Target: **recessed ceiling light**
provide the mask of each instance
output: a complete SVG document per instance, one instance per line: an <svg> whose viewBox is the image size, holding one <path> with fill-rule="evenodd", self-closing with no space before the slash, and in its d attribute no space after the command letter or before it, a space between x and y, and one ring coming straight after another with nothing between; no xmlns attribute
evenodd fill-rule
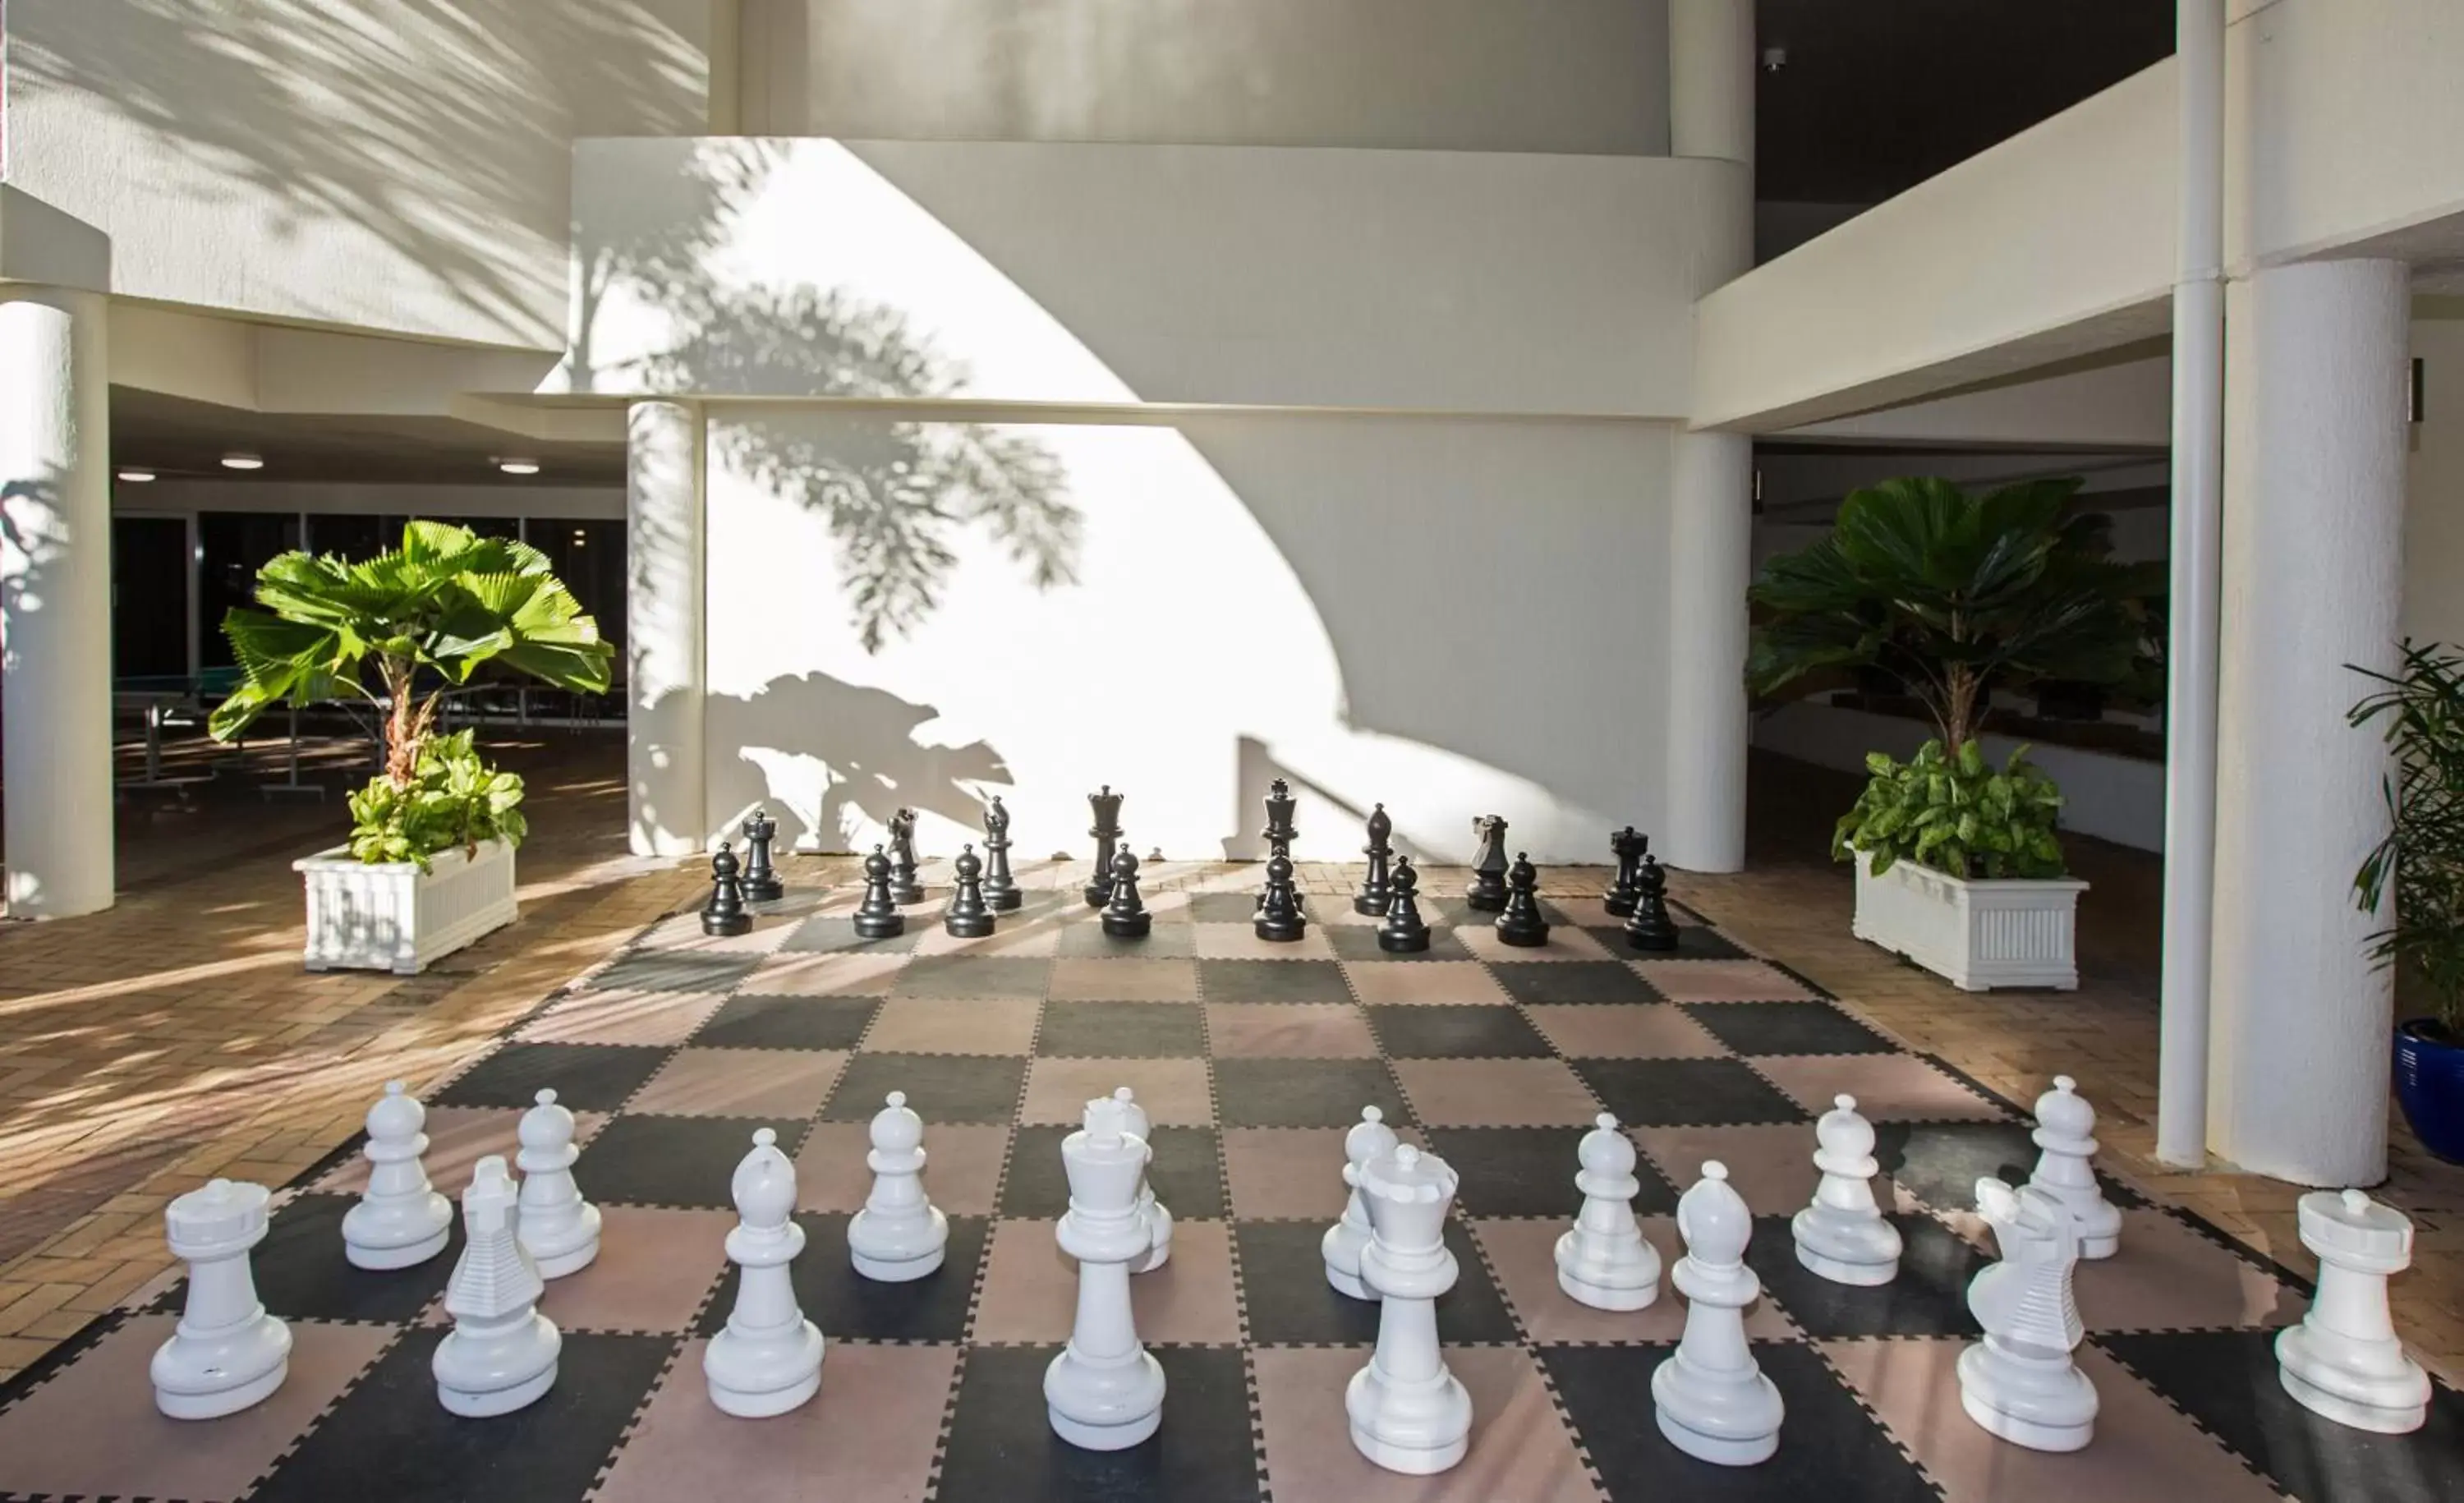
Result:
<svg viewBox="0 0 2464 1503"><path fill-rule="evenodd" d="M496 460L497 467L505 474L517 475L530 475L539 474L541 468L539 462L531 459L507 457Z"/></svg>
<svg viewBox="0 0 2464 1503"><path fill-rule="evenodd" d="M242 471L253 471L263 468L264 462L260 455L245 453L232 453L223 455L220 462L224 468Z"/></svg>
<svg viewBox="0 0 2464 1503"><path fill-rule="evenodd" d="M122 482L138 483L150 482L156 479L156 474L149 470L130 468L119 470L116 477Z"/></svg>

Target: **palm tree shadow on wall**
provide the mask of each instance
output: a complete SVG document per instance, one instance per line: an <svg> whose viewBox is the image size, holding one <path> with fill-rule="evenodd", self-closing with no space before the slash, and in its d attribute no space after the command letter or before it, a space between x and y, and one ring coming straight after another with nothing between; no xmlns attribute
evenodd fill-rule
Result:
<svg viewBox="0 0 2464 1503"><path fill-rule="evenodd" d="M916 731L940 716L935 707L815 673L773 679L750 696L712 696L705 714L724 725L735 762L711 766L712 816L725 828L737 823L759 802L781 821L782 839L791 847L833 851L856 849L865 827L886 823L894 809L906 806L969 827L979 823L989 790L1012 786L1011 771L999 752L983 740L957 745L925 745Z"/></svg>

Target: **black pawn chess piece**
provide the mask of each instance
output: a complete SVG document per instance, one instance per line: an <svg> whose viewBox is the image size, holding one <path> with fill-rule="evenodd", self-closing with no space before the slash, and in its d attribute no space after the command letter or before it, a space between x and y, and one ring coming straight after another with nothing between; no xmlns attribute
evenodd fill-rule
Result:
<svg viewBox="0 0 2464 1503"><path fill-rule="evenodd" d="M891 886L891 864L880 845L863 862L866 878L865 895L854 917L853 925L858 937L865 939L885 939L903 934L904 917L900 912Z"/></svg>
<svg viewBox="0 0 2464 1503"><path fill-rule="evenodd" d="M723 842L712 859L712 893L700 915L702 931L708 936L738 936L750 932L753 920L744 908L738 860L728 843Z"/></svg>
<svg viewBox="0 0 2464 1503"><path fill-rule="evenodd" d="M1101 916L1102 930L1108 937L1117 939L1141 939L1150 935L1152 917L1143 905L1137 885L1139 861L1124 839L1112 857L1111 894Z"/></svg>
<svg viewBox="0 0 2464 1503"><path fill-rule="evenodd" d="M1603 908L1611 917L1627 917L1633 914L1639 893L1639 873L1640 860L1648 848L1648 838L1629 826L1610 835L1610 848L1617 860L1616 878L1603 899Z"/></svg>
<svg viewBox="0 0 2464 1503"><path fill-rule="evenodd" d="M1276 942L1297 941L1305 937L1306 920L1298 905L1293 879L1293 866L1289 856L1277 852L1266 863L1266 884L1252 928L1259 939Z"/></svg>
<svg viewBox="0 0 2464 1503"><path fill-rule="evenodd" d="M1509 895L1504 911L1495 921L1494 927L1501 940L1508 945L1520 947L1538 947L1546 944L1550 926L1542 915L1536 898L1537 872L1526 853L1518 852L1508 874Z"/></svg>
<svg viewBox="0 0 2464 1503"><path fill-rule="evenodd" d="M1009 863L1010 840L1008 836L1010 817L999 795L992 795L984 816L987 860L982 891L986 906L996 912L1013 912L1023 905L1023 893L1014 879Z"/></svg>
<svg viewBox="0 0 2464 1503"><path fill-rule="evenodd" d="M1475 818L1474 825L1478 844L1473 863L1473 876L1465 891L1465 903L1474 910L1495 913L1505 910L1508 891L1505 879L1508 863L1504 851L1507 824L1503 817L1491 815Z"/></svg>
<svg viewBox="0 0 2464 1503"><path fill-rule="evenodd" d="M945 931L954 938L979 939L991 936L996 930L996 917L986 904L981 888L982 864L970 844L963 847L954 864L956 873L954 893L945 910L943 923Z"/></svg>
<svg viewBox="0 0 2464 1503"><path fill-rule="evenodd" d="M1093 816L1093 822L1089 832L1097 842L1093 873L1081 894L1089 907L1100 908L1109 900L1111 881L1111 865L1115 845L1121 833L1119 816L1124 795L1113 793L1107 783L1099 792L1088 795Z"/></svg>
<svg viewBox="0 0 2464 1503"><path fill-rule="evenodd" d="M772 902L783 898L783 884L773 867L771 847L777 832L777 823L759 806L743 823L741 831L747 847L741 888L746 901Z"/></svg>
<svg viewBox="0 0 2464 1503"><path fill-rule="evenodd" d="M1625 930L1630 945L1639 950L1667 952L1679 949L1679 934L1668 909L1665 896L1666 874L1655 858L1645 854L1639 878L1639 898Z"/></svg>
<svg viewBox="0 0 2464 1503"><path fill-rule="evenodd" d="M1390 882L1390 900L1376 939L1380 950L1387 953L1404 954L1425 952L1430 948L1430 932L1417 907L1417 873L1408 857L1399 857Z"/></svg>
<svg viewBox="0 0 2464 1503"><path fill-rule="evenodd" d="M917 816L913 808L902 807L894 812L889 823L889 848L891 866L891 896L900 904L921 903L927 895L917 878L919 863L914 843L914 831Z"/></svg>
<svg viewBox="0 0 2464 1503"><path fill-rule="evenodd" d="M1390 842L1392 823L1381 803L1375 806L1367 823L1368 845L1362 849L1369 861L1367 874L1353 900L1355 914L1380 917L1386 913L1391 893L1391 880L1387 865L1393 852Z"/></svg>

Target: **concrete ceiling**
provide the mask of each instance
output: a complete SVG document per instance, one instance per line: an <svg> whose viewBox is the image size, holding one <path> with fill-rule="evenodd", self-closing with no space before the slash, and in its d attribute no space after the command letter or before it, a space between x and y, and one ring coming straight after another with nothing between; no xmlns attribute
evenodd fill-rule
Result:
<svg viewBox="0 0 2464 1503"><path fill-rule="evenodd" d="M257 453L266 461L263 470L248 473L267 480L357 483L555 485L622 485L626 467L623 443L540 441L449 417L266 413L115 386L112 391L111 446L115 467L143 467L165 476L186 475L228 478L239 474L221 467L221 456L234 451ZM507 476L493 462L499 456L531 458L543 467L537 476Z"/></svg>

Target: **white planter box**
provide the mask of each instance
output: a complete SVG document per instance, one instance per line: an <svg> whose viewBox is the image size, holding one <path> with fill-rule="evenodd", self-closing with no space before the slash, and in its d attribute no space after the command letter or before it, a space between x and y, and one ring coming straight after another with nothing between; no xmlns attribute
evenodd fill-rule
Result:
<svg viewBox="0 0 2464 1503"><path fill-rule="evenodd" d="M2077 897L2089 884L2073 878L2032 880L1968 880L1901 860L1879 877L1870 873L1871 855L1858 854L1854 935L1903 956L1969 991L2007 985L2076 990L2075 917Z"/></svg>
<svg viewBox="0 0 2464 1503"><path fill-rule="evenodd" d="M438 959L516 919L514 848L500 841L490 841L469 856L460 848L436 854L427 873L411 863L363 864L350 857L347 847L338 847L294 862L305 883L307 928L304 961L307 970L369 969L414 975Z"/></svg>

